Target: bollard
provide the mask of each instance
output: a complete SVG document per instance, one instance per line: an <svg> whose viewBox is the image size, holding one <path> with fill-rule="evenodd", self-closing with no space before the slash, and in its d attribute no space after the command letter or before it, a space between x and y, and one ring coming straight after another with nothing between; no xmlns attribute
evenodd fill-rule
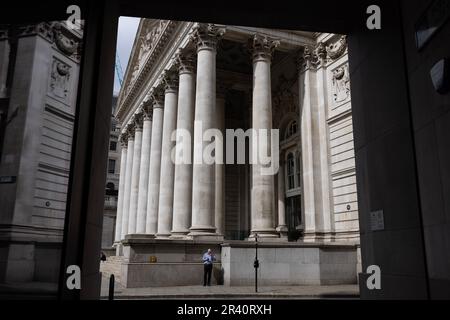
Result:
<svg viewBox="0 0 450 320"><path fill-rule="evenodd" d="M258 252L258 236L259 235L255 234L255 258L254 262L255 274L255 291L257 294L258 290L258 278L257 271L259 267Z"/></svg>
<svg viewBox="0 0 450 320"><path fill-rule="evenodd" d="M109 284L109 291L108 300L112 301L113 299L114 301L114 291L115 279L114 274L111 274Z"/></svg>

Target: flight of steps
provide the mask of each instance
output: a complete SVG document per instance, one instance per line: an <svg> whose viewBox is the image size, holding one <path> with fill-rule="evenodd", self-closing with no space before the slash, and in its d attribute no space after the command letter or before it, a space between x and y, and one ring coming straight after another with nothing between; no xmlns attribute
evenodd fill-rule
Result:
<svg viewBox="0 0 450 320"><path fill-rule="evenodd" d="M100 264L100 273L101 271L103 277L109 278L111 274L114 274L115 280L115 281L120 283L121 281L120 282L121 265L123 260L123 256L119 256L111 255L113 256L108 256L106 261L101 261Z"/></svg>

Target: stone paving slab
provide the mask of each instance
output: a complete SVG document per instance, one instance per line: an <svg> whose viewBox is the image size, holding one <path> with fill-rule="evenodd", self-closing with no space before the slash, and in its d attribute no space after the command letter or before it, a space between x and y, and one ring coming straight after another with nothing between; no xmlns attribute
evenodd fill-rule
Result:
<svg viewBox="0 0 450 320"><path fill-rule="evenodd" d="M256 294L253 286L238 286L231 287L219 285L213 285L209 287L203 287L202 285L194 286L160 287L138 288L123 288L119 283L115 283L115 299L359 299L359 290L358 285L309 286L281 286L259 287ZM106 300L108 296L108 279L103 276L101 297Z"/></svg>

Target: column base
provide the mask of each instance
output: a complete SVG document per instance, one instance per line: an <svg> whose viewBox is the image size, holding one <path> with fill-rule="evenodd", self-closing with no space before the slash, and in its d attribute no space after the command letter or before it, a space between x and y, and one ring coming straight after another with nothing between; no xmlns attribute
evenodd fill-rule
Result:
<svg viewBox="0 0 450 320"><path fill-rule="evenodd" d="M279 234L281 238L285 238L286 237L287 239L288 233L288 229L286 225L281 225L277 227L276 230Z"/></svg>
<svg viewBox="0 0 450 320"><path fill-rule="evenodd" d="M153 234L129 234L125 236L125 240L132 239L154 239L155 237L155 235Z"/></svg>
<svg viewBox="0 0 450 320"><path fill-rule="evenodd" d="M303 242L331 242L335 240L335 233L329 232L305 232L302 239Z"/></svg>
<svg viewBox="0 0 450 320"><path fill-rule="evenodd" d="M171 235L170 233L157 233L156 236L157 239L169 239Z"/></svg>
<svg viewBox="0 0 450 320"><path fill-rule="evenodd" d="M258 237L258 239L263 238L271 238L271 239L275 238L279 238L279 235L277 231L273 228L268 228L264 229L255 229L251 230L251 233L248 239L255 238L256 233Z"/></svg>
<svg viewBox="0 0 450 320"><path fill-rule="evenodd" d="M189 239L188 235L190 231L188 230L190 229L180 229L176 230L172 230L171 233L170 238L173 239Z"/></svg>
<svg viewBox="0 0 450 320"><path fill-rule="evenodd" d="M200 241L224 241L224 237L223 235L215 234L198 234L194 235L190 234L188 235L189 239Z"/></svg>

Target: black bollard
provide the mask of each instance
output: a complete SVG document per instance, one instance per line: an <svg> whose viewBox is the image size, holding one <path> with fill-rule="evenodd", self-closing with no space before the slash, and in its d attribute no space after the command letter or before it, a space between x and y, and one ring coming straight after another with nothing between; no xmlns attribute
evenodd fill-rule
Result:
<svg viewBox="0 0 450 320"><path fill-rule="evenodd" d="M114 291L115 279L114 274L111 274L109 282L109 293L108 300L112 301L113 299L114 301Z"/></svg>
<svg viewBox="0 0 450 320"><path fill-rule="evenodd" d="M257 271L259 267L258 252L258 236L259 235L255 234L255 258L254 262L255 274L255 292L258 292L258 278Z"/></svg>

